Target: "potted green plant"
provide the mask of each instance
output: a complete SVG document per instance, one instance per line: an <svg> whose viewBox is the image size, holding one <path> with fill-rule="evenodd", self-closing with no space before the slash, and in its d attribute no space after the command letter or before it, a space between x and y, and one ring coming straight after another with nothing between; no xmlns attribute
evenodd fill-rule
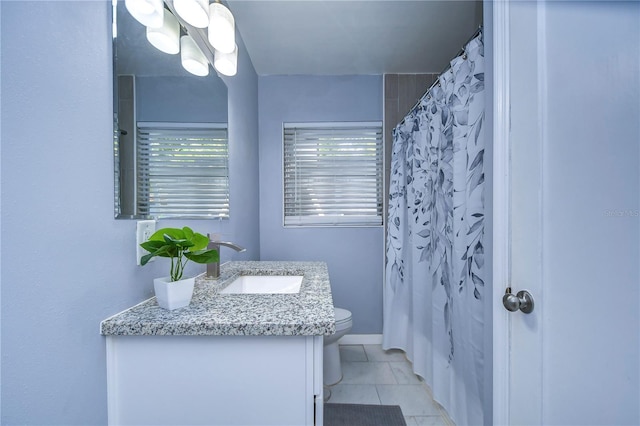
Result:
<svg viewBox="0 0 640 426"><path fill-rule="evenodd" d="M184 269L189 260L201 264L205 264L219 261L219 252L214 249L207 249L210 240L205 236L192 230L188 227L178 228L161 228L148 238L141 246L150 253L141 257L141 265L146 265L153 257L164 257L170 259L170 276L154 279L154 289L158 303L161 307L171 310L189 305L191 300L195 281L194 277L182 279Z"/></svg>

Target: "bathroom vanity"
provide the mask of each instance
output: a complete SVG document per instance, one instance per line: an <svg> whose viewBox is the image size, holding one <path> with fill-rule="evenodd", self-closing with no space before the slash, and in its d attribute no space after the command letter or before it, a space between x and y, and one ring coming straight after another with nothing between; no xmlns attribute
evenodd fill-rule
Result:
<svg viewBox="0 0 640 426"><path fill-rule="evenodd" d="M106 336L108 388L108 407L109 425L147 424L162 425L190 424L219 425L321 425L323 408L322 372L323 336L335 333L334 311L327 268L324 262L229 262L221 266L221 275L217 280L197 279L191 304L187 307L172 311L161 309L154 297L101 322L101 333ZM233 293L220 293L240 276L303 276L299 292L277 294Z"/></svg>

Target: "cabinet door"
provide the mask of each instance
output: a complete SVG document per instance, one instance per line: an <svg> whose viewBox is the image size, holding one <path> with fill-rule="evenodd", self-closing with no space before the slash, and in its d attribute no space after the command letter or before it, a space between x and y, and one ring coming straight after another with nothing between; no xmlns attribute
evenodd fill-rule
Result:
<svg viewBox="0 0 640 426"><path fill-rule="evenodd" d="M111 336L107 338L109 423L121 425L137 424L172 425L181 424L226 425L294 425L313 424L314 398L313 337L297 336Z"/></svg>

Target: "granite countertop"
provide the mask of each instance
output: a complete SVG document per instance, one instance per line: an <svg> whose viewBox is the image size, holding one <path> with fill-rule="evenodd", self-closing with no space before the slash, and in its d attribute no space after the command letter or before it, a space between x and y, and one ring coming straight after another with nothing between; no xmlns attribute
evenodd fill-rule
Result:
<svg viewBox="0 0 640 426"><path fill-rule="evenodd" d="M332 297L327 266L325 262L301 262L239 261L222 264L220 276L217 280L197 278L190 306L171 311L158 307L155 296L101 322L100 329L102 335L320 335L329 335L335 333L335 322ZM219 294L218 292L229 284L239 275L304 275L299 294Z"/></svg>

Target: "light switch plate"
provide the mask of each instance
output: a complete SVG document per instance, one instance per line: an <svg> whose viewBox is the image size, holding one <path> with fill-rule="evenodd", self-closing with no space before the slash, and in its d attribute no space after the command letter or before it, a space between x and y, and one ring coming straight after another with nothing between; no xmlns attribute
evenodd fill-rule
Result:
<svg viewBox="0 0 640 426"><path fill-rule="evenodd" d="M142 221L138 221L136 225L136 264L141 265L140 261L141 257L148 253L148 252L139 245L144 242L155 232L156 228L156 220L144 220ZM150 260L154 261L155 259Z"/></svg>

